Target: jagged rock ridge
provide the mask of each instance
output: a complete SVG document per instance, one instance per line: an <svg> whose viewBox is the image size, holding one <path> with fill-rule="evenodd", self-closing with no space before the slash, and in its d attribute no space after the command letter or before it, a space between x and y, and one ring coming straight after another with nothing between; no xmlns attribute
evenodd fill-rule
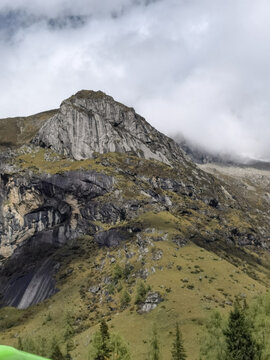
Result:
<svg viewBox="0 0 270 360"><path fill-rule="evenodd" d="M131 153L147 159L153 159L168 163L175 161L180 161L185 162L185 155L177 144L171 139L160 133L135 112L135 110L117 102L111 97L100 91L96 92L83 90L79 92L62 103L58 112L41 127L33 142L37 145L48 147L59 153L72 157L77 160L92 158L95 153L119 152L124 153Z"/></svg>

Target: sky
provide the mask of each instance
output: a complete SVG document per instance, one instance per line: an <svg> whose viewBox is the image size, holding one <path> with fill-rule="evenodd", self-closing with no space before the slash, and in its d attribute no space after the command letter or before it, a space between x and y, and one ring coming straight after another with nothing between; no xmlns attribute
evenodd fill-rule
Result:
<svg viewBox="0 0 270 360"><path fill-rule="evenodd" d="M181 133L189 140L212 152L227 153L259 159L270 160L270 20L270 0L75 0L0 0L0 118L15 116L24 116L58 107L63 100L82 89L102 90L119 101L131 106L157 129L171 136Z"/></svg>

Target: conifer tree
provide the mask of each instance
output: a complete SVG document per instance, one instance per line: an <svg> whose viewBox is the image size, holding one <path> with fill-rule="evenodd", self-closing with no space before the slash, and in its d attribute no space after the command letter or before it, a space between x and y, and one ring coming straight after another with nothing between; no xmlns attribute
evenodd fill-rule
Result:
<svg viewBox="0 0 270 360"><path fill-rule="evenodd" d="M148 289L142 281L140 282L139 283L137 287L137 291L135 300L135 304L139 304L143 302L145 299Z"/></svg>
<svg viewBox="0 0 270 360"><path fill-rule="evenodd" d="M227 349L226 360L255 360L260 359L261 350L258 345L255 341L252 336L252 325L248 322L245 311L245 307L241 306L239 302L236 302L232 311L230 312L228 324L227 328L224 333L226 340Z"/></svg>
<svg viewBox="0 0 270 360"><path fill-rule="evenodd" d="M100 329L94 334L92 344L90 351L90 359L97 360L104 360L109 359L109 358L111 351L110 344L109 339L110 341L110 336L107 323L106 323L104 319L100 322Z"/></svg>
<svg viewBox="0 0 270 360"><path fill-rule="evenodd" d="M154 327L153 331L153 335L151 341L151 347L149 355L149 360L160 360L160 355L159 342L156 328Z"/></svg>
<svg viewBox="0 0 270 360"><path fill-rule="evenodd" d="M125 289L121 297L120 302L121 306L123 309L127 307L129 304L131 300L131 298L129 294L126 289Z"/></svg>
<svg viewBox="0 0 270 360"><path fill-rule="evenodd" d="M174 340L171 352L172 356L172 360L184 360L186 359L186 355L183 344L182 335L180 331L178 323L176 323L175 340Z"/></svg>
<svg viewBox="0 0 270 360"><path fill-rule="evenodd" d="M109 334L108 326L105 320L103 318L100 323L100 332L103 339L109 339L110 335Z"/></svg>
<svg viewBox="0 0 270 360"><path fill-rule="evenodd" d="M72 360L71 354L68 352L67 351L65 358L65 360Z"/></svg>

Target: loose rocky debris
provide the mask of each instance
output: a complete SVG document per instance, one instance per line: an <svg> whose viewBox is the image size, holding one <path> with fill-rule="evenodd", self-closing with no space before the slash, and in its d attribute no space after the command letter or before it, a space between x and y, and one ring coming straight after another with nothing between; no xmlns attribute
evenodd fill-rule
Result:
<svg viewBox="0 0 270 360"><path fill-rule="evenodd" d="M93 294L98 294L96 293L100 292L101 289L99 285L94 285L90 287L88 291L92 293Z"/></svg>
<svg viewBox="0 0 270 360"><path fill-rule="evenodd" d="M147 313L153 310L164 300L160 294L159 292L149 292L145 300L140 306L138 312L139 313Z"/></svg>

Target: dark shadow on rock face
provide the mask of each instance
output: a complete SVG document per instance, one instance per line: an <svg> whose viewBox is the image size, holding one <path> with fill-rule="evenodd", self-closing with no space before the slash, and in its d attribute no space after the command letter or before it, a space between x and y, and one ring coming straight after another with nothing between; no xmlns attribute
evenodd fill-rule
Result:
<svg viewBox="0 0 270 360"><path fill-rule="evenodd" d="M56 251L56 246L49 243L40 243L33 237L27 244L17 249L5 265L4 269L0 272L1 294L1 299L0 303L1 307L6 306L12 306L23 309L40 302L57 292L55 281L53 277L55 273L55 265L56 265L51 256Z"/></svg>
<svg viewBox="0 0 270 360"><path fill-rule="evenodd" d="M99 232L94 237L94 239L99 246L104 246L111 247L120 245L120 243L130 238L130 234L122 230L115 229L111 229L111 230Z"/></svg>
<svg viewBox="0 0 270 360"><path fill-rule="evenodd" d="M17 247L9 259L3 262L4 266L0 269L1 297L0 306L14 306L22 309L38 303L53 295L57 291L54 277L56 264L53 259L53 255L57 249L73 239L85 233L89 227L89 220L95 220L95 214L90 212L86 220L76 208L75 215L73 205L69 203L68 197L71 196L76 205L80 203L80 211L85 213L87 209L96 198L103 195L111 189L113 184L113 178L93 171L72 171L63 174L49 175L42 174L29 177L26 182L24 178L15 178L13 186L17 187L18 191L21 196L30 189L40 195L39 206L26 213L23 217L23 225L19 224L16 217L11 212L4 217L10 217L7 230L5 226L6 222L0 212L0 243L4 236L11 238L10 247L21 234L29 234ZM0 193L3 197L2 203L9 192L7 182ZM108 212L105 208L104 214Z"/></svg>

